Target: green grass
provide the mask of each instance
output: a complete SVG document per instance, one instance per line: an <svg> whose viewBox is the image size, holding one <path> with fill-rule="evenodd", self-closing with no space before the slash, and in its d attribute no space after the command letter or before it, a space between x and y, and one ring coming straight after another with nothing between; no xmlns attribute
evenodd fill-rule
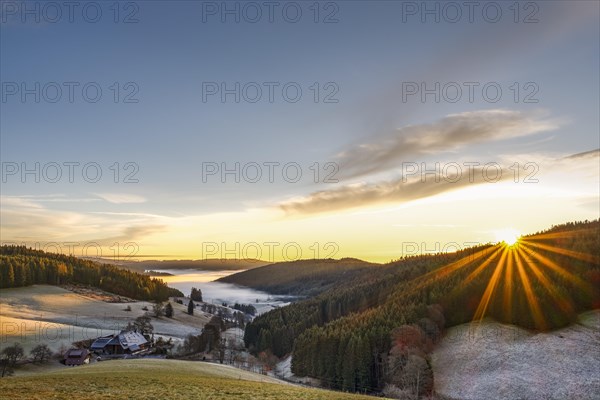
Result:
<svg viewBox="0 0 600 400"><path fill-rule="evenodd" d="M274 379L264 376L226 367L204 363L172 360L120 360L103 362L87 366L67 368L57 371L27 376L4 378L0 379L0 391L3 396L10 393L10 399L146 399L204 399L209 400L234 399L337 400L366 399L370 397L299 387L277 383Z"/></svg>

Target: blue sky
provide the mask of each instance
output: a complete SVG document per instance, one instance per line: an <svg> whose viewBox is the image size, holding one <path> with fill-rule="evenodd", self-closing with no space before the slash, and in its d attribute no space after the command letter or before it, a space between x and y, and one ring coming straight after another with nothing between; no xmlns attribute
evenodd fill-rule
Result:
<svg viewBox="0 0 600 400"><path fill-rule="evenodd" d="M120 3L119 23L115 23L111 1L92 3L103 11L98 23L89 23L76 8L72 24L65 13L55 24L23 13L21 2L3 2L1 21L1 76L3 95L0 126L2 162L45 165L49 162L98 162L104 175L97 184L81 180L38 183L8 175L2 186L2 241L137 241L146 253L201 258L200 243L260 240L339 243L340 254L387 261L409 239L448 241L455 232L405 227L401 225L431 225L443 215L447 225L465 225L458 235L462 241L493 241L493 231L503 223L525 232L575 218L598 218L598 152L568 162L563 157L599 149L599 5L595 2L535 2L537 9L520 2L519 23L515 23L511 2L497 2L503 14L498 23L487 22L478 8L471 24L465 14L457 23L405 14L408 2L376 1L319 2L319 23L313 22L314 2L296 2L291 5L303 11L298 23L289 23L277 8L271 23L265 14L259 22L220 20L221 14L203 15L203 11L222 2L178 1L142 1ZM495 194L470 193L478 184L452 186L452 193L463 191L470 200L498 207L514 201L522 211L490 216L482 210L464 209L443 189L401 186L402 195L390 194L386 184L397 179L403 162L465 162L498 162L506 169L516 162L537 162L542 180L532 189L514 185L501 190L515 194L500 205ZM292 184L279 177L273 182L223 182L213 177L202 183L202 163L297 162L305 178ZM236 83L293 82L304 91L298 103L287 102L276 88L274 101L241 102L221 102L218 95L203 102L203 82ZM499 102L485 101L479 88L472 103L465 93L456 103L412 96L403 102L402 91L407 82L444 83L494 82L504 91ZM6 94L10 84L35 84L78 82L73 104L67 100L65 91L58 103ZM339 164L338 183L312 183L310 167L314 162ZM110 165L137 164L139 183L113 183ZM80 87L94 81L102 88L103 97L95 104L82 100ZM372 242L359 246L346 230L349 223L372 235ZM137 87L136 103L113 102L111 86L117 81L121 97ZM557 198L551 209L539 209L539 198ZM334 87L336 103L322 102ZM443 202L430 214L426 201ZM522 102L535 89L536 104ZM319 86L319 102L313 102L314 84ZM121 22L131 11L137 23ZM321 22L331 11L337 23ZM45 7L43 2L28 2L30 9ZM322 237L315 233L325 222L328 226ZM522 22L532 12L538 23ZM375 223L371 213L388 214ZM227 2L228 7L245 7L243 2ZM443 129L457 123L458 134ZM514 100L514 82L519 88L518 102ZM427 7L443 7L443 3L430 2ZM391 232L400 238L390 243Z"/></svg>

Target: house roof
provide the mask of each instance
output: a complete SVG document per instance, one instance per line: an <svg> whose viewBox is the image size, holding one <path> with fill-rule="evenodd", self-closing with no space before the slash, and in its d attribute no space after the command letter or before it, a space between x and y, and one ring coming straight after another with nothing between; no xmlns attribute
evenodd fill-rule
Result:
<svg viewBox="0 0 600 400"><path fill-rule="evenodd" d="M124 348L130 348L134 351L134 347L140 348L138 347L147 343L146 339L141 333L135 332L127 331L129 332L124 332L118 335L119 340L121 344Z"/></svg>
<svg viewBox="0 0 600 400"><path fill-rule="evenodd" d="M86 349L69 349L65 354L65 365L79 365L83 364L89 355L89 351Z"/></svg>
<svg viewBox="0 0 600 400"><path fill-rule="evenodd" d="M108 336L100 337L95 340L92 344L90 348L93 350L99 349L103 349L114 337L114 335L110 335Z"/></svg>
<svg viewBox="0 0 600 400"><path fill-rule="evenodd" d="M101 337L95 340L92 344L90 348L93 350L100 350L109 345L118 345L125 349L129 349L132 351L136 351L140 349L140 347L148 342L144 336L140 333L131 331L124 331L117 335L112 335Z"/></svg>

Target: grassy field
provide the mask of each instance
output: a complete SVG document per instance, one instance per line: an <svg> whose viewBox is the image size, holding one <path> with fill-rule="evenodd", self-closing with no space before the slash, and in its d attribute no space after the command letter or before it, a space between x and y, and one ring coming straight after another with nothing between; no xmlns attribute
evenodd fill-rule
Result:
<svg viewBox="0 0 600 400"><path fill-rule="evenodd" d="M210 400L239 399L334 400L368 399L373 397L355 395L305 388L284 384L274 379L229 367L204 363L172 360L121 360L102 362L87 366L72 368L29 376L13 377L0 379L0 397L10 393L10 399L59 399L63 398L76 399L205 399Z"/></svg>

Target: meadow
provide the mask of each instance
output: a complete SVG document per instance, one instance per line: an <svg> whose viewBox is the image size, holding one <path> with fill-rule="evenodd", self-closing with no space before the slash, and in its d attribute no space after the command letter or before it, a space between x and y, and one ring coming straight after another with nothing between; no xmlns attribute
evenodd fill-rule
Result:
<svg viewBox="0 0 600 400"><path fill-rule="evenodd" d="M248 399L349 400L367 399L371 397L294 386L269 377L225 366L192 361L140 359L132 360L104 361L87 366L70 368L27 376L5 378L0 381L0 385L3 396L9 393L11 399L117 399L198 399L214 400L237 399Z"/></svg>

